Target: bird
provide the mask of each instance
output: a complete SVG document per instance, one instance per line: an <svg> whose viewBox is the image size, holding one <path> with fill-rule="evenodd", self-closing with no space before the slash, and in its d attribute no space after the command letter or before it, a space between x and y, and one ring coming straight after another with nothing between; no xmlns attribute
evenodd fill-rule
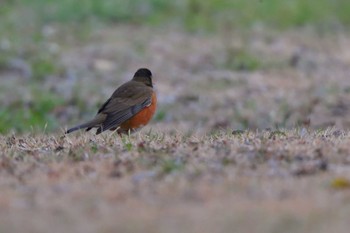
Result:
<svg viewBox="0 0 350 233"><path fill-rule="evenodd" d="M153 87L152 78L152 74L150 70L146 68L139 68L136 72L131 80L118 87L111 96L99 109L95 117L91 120L87 122L68 129L65 133L68 134L77 130L84 129L87 131L97 127L96 134L97 135L107 130L116 130L119 135L131 133L145 126L152 118L157 108L157 97Z"/></svg>

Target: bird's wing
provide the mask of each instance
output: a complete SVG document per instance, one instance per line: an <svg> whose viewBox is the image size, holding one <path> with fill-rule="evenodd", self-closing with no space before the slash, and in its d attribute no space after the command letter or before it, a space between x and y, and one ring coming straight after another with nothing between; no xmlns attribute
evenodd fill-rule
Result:
<svg viewBox="0 0 350 233"><path fill-rule="evenodd" d="M153 90L151 88L139 83L130 81L119 88L114 92L110 99L107 100L98 111L98 115L102 114L107 116L105 120L101 125L101 129L97 132L99 133L112 128L117 127L125 121L131 118L145 107L151 105L152 94Z"/></svg>

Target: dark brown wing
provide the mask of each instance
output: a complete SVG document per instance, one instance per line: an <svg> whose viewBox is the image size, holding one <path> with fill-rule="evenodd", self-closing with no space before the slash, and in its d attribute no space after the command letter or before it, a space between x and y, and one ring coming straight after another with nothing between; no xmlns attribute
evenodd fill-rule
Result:
<svg viewBox="0 0 350 233"><path fill-rule="evenodd" d="M122 123L132 117L137 113L147 106L151 105L151 100L153 89L144 85L143 83L132 81L126 83L117 89L113 94L110 99L107 100L98 111L98 115L102 114L107 116L105 120L101 125L97 131L97 134L109 129L117 127Z"/></svg>

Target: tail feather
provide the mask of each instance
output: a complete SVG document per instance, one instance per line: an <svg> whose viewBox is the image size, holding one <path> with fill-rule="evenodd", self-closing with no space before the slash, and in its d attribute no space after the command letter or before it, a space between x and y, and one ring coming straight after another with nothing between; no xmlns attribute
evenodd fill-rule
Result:
<svg viewBox="0 0 350 233"><path fill-rule="evenodd" d="M90 122L86 123L85 123L71 128L66 131L65 133L68 134L77 130L78 130L89 127L91 128L90 124L87 124Z"/></svg>
<svg viewBox="0 0 350 233"><path fill-rule="evenodd" d="M94 127L99 127L99 126L103 121L104 119L100 117L96 117L96 118L90 121L77 126L71 128L66 131L65 134L68 134L77 130L78 130L82 129L87 128L87 131Z"/></svg>

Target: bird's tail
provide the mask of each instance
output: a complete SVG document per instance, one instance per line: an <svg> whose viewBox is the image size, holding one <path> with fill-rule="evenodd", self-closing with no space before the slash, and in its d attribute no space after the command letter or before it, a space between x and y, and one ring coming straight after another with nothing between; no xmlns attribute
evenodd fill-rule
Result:
<svg viewBox="0 0 350 233"><path fill-rule="evenodd" d="M94 127L99 127L99 126L102 122L100 118L96 118L90 121L77 126L71 128L66 131L65 134L68 134L77 130L83 129L85 128L89 128L86 130L89 130Z"/></svg>

